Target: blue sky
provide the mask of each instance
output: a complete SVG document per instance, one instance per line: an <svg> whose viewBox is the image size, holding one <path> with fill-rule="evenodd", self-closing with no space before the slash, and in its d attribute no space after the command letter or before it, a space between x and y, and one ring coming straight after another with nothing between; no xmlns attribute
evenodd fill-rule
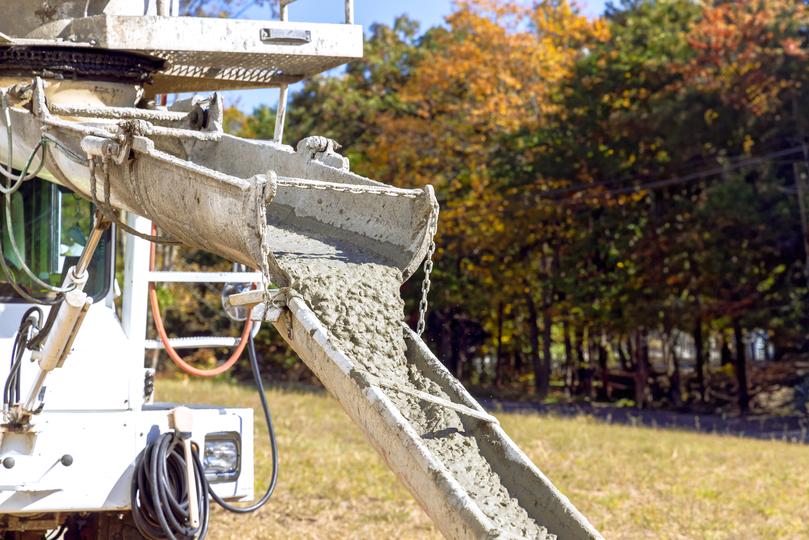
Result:
<svg viewBox="0 0 809 540"><path fill-rule="evenodd" d="M396 17L404 13L419 21L424 29L442 23L444 17L451 12L452 0L355 0L355 22L367 28L374 22L391 24ZM289 6L290 21L299 21L333 23L343 22L343 0L299 0ZM261 104L274 105L277 101L278 89L266 89L234 92L225 92L226 103L236 105L245 112L250 112ZM579 0L579 4L585 14L591 17L598 17L604 10L605 0ZM244 13L243 17L255 19L269 18L268 10L253 8Z"/></svg>

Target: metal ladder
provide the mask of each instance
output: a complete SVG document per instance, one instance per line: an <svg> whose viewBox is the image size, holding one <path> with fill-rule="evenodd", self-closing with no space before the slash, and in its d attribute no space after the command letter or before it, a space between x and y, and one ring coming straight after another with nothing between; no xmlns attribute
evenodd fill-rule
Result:
<svg viewBox="0 0 809 540"><path fill-rule="evenodd" d="M149 283L250 283L262 281L260 272L195 272L173 271L151 271L146 274ZM174 349L208 348L233 347L239 344L241 338L237 337L207 336L186 337L170 338L169 343ZM144 343L146 350L164 349L161 339L147 339ZM252 331L256 332L260 326L256 323Z"/></svg>

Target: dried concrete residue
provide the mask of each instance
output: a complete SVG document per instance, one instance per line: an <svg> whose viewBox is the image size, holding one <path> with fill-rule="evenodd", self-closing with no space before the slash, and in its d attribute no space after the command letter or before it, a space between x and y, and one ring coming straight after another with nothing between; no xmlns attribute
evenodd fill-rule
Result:
<svg viewBox="0 0 809 540"><path fill-rule="evenodd" d="M367 262L361 263L330 257L316 258L286 254L278 260L293 278L292 287L302 294L311 308L329 330L335 343L358 367L366 370L371 376L402 388L427 392L446 398L438 385L424 376L415 366L408 364L405 354L406 346L401 326L404 304L399 292L402 277L398 269L385 265ZM481 453L474 435L466 433L457 413L439 405L430 404L402 393L385 390L385 392L422 437L425 444L467 491L480 508L497 526L504 537L541 539L554 538L545 528L537 524L508 492Z"/></svg>

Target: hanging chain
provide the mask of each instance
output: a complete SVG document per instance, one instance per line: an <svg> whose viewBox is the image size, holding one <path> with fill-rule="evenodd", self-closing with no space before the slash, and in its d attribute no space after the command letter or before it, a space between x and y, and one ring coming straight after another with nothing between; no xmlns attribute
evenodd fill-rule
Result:
<svg viewBox="0 0 809 540"><path fill-rule="evenodd" d="M430 290L431 284L430 276L433 268L433 262L432 258L436 249L435 236L437 229L437 212L432 219L428 234L430 234L430 242L425 259L423 267L424 272L424 276L421 287L422 294L419 304L419 318L417 324L416 331L417 335L421 336L425 330L428 305L428 295Z"/></svg>

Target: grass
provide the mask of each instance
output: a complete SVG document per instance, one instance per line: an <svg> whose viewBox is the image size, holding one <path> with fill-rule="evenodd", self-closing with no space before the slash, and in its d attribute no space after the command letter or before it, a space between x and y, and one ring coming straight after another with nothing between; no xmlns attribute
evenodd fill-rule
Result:
<svg viewBox="0 0 809 540"><path fill-rule="evenodd" d="M517 443L608 539L700 539L809 538L809 450L806 446L722 436L600 424L584 418L565 419L533 415L500 414L501 424ZM213 514L210 539L332 538L439 538L427 517L367 443L333 398L323 393L274 389L267 392L277 428L281 465L278 488L270 504L253 516L238 516L219 511ZM157 397L162 400L260 407L253 389L219 382L160 380ZM266 448L266 428L257 420L257 493L269 474L269 456L261 451Z"/></svg>

